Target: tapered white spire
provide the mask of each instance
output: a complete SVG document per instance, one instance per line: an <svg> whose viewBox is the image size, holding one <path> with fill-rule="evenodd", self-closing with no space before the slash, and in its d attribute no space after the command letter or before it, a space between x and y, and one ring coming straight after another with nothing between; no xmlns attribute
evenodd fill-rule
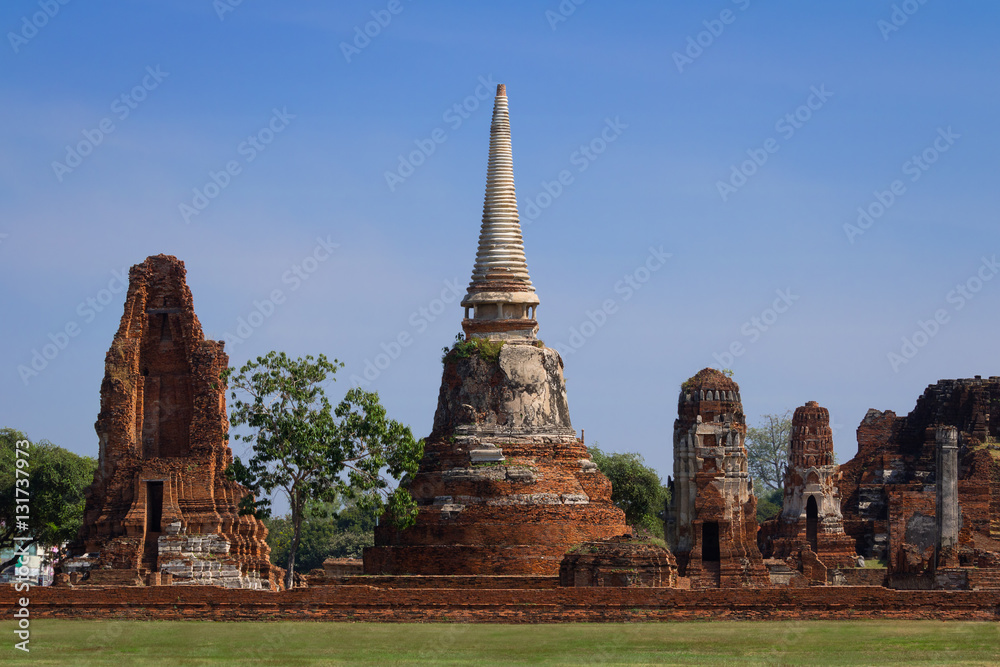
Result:
<svg viewBox="0 0 1000 667"><path fill-rule="evenodd" d="M467 309L463 327L467 335L511 340L522 339L533 340L538 329L534 316L538 301L528 272L519 220L515 190L507 97L504 84L498 84L492 121L486 189L478 250L468 292L462 304Z"/></svg>

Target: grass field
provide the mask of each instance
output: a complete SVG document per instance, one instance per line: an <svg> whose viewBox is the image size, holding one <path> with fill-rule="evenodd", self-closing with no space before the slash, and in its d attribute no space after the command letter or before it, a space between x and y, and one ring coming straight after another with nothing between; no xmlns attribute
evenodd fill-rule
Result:
<svg viewBox="0 0 1000 667"><path fill-rule="evenodd" d="M0 636L7 638L0 662L65 666L90 665L298 665L674 665L1000 665L1000 623L908 621L692 622L613 624L507 625L461 624L398 624L291 622L259 622L231 623L170 621L166 622L38 620L31 622L31 655L13 649L13 622L0 622Z"/></svg>

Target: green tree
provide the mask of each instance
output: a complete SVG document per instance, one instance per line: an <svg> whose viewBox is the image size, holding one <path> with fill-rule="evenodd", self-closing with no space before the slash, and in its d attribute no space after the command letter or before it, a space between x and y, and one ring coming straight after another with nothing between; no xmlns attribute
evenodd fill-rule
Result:
<svg viewBox="0 0 1000 667"><path fill-rule="evenodd" d="M781 512L783 505L783 490L779 489L763 493L758 497L757 508L757 522L761 523L775 517Z"/></svg>
<svg viewBox="0 0 1000 667"><path fill-rule="evenodd" d="M24 527L19 528L16 517L25 513L18 511L17 503L24 503L24 491L28 492L27 532L33 539L29 542L16 542L23 549L33 542L62 549L62 545L76 537L82 525L86 490L92 482L97 463L95 458L81 456L43 440L20 449L27 451L26 466L22 469L22 476L18 477L16 463L16 442L30 441L24 433L10 428L1 428L0 433L0 549L9 549L15 546L15 537L25 533ZM16 562L17 556L0 564L0 572ZM21 487L22 495L17 495L17 487Z"/></svg>
<svg viewBox="0 0 1000 667"><path fill-rule="evenodd" d="M326 558L361 558L365 547L374 545L375 514L364 510L351 500L344 501L338 497L335 501L323 503L310 502L305 509L300 543L296 558L296 572L303 574L320 567ZM268 543L271 548L271 561L277 565L286 564L292 536L291 518L287 515L280 518L265 519L265 523L269 530Z"/></svg>
<svg viewBox="0 0 1000 667"><path fill-rule="evenodd" d="M377 394L352 387L334 409L321 386L344 364L329 362L325 356L290 359L286 354L272 351L237 370L231 367L222 373L222 381L227 383L234 399L230 417L233 426L247 426L255 432L235 437L253 445L253 454L246 463L235 457L229 475L253 492L243 500L241 511L263 518L270 515L271 493L280 489L287 497L290 509L291 535L286 565L285 588L292 588L295 564L308 502L331 502L337 495L354 500L360 508L373 512L387 510L390 520L402 527L413 524L417 506L405 488L392 486L387 475L395 479L415 473L423 451L423 441L414 439L409 428L388 418Z"/></svg>
<svg viewBox="0 0 1000 667"><path fill-rule="evenodd" d="M745 442L748 456L748 469L754 481L756 495L760 497L769 491L783 489L784 472L788 462L792 423L788 411L781 415L771 414L764 415L758 427L748 428Z"/></svg>
<svg viewBox="0 0 1000 667"><path fill-rule="evenodd" d="M639 453L606 453L595 446L587 448L591 458L601 472L612 482L612 502L624 512L629 525L636 529L643 528L661 539L664 535L663 513L670 494L655 470L645 465L643 458Z"/></svg>

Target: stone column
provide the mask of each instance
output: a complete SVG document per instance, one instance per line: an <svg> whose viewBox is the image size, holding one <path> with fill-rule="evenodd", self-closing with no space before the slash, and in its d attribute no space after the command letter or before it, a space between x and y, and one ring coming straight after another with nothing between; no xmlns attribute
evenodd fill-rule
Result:
<svg viewBox="0 0 1000 667"><path fill-rule="evenodd" d="M936 515L937 547L938 561L945 550L957 545L960 526L960 518L958 498L958 435L957 428L949 426L941 426L936 429L936 466L937 474Z"/></svg>

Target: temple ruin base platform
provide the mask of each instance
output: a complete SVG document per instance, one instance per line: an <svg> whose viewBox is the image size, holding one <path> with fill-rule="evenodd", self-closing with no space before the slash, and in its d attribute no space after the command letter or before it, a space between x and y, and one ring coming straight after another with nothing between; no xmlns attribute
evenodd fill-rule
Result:
<svg viewBox="0 0 1000 667"><path fill-rule="evenodd" d="M878 619L1000 620L1000 598L995 591L904 591L864 586L826 586L803 588L684 590L661 588L543 588L531 589L396 587L408 578L400 577L390 585L382 578L372 578L382 585L321 586L278 592L231 589L210 586L46 588L31 588L31 618L252 621L275 620L415 622L489 622L496 623L607 622L690 620L737 620ZM0 591L0 612L10 619L22 594L7 586Z"/></svg>

